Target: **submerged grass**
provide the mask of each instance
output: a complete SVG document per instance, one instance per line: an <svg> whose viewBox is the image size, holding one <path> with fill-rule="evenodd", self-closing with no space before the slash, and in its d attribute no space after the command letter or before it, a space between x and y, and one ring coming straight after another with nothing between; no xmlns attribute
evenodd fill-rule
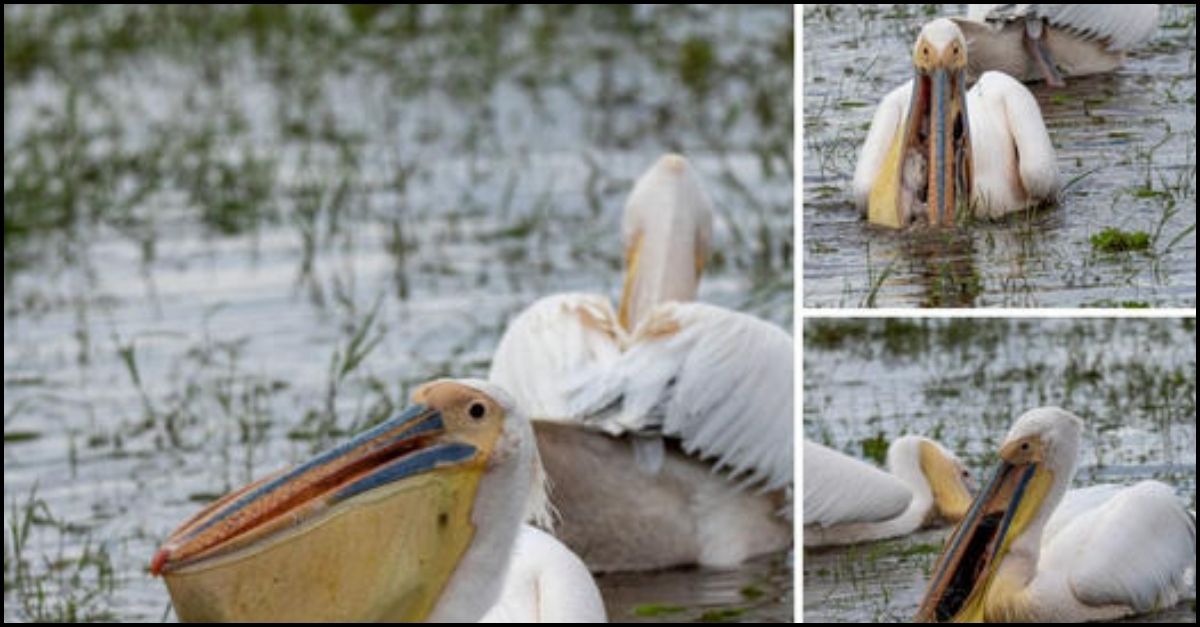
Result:
<svg viewBox="0 0 1200 627"><path fill-rule="evenodd" d="M21 501L13 494L5 512L8 530L5 542L5 600L17 603L26 618L34 622L86 622L115 620L116 616L110 605L110 596L116 585L116 576L108 550L104 544L94 544L88 527L77 527L55 517L46 501L38 496L35 487ZM81 548L69 551L65 547L64 538L81 536L83 540ZM58 544L54 552L40 552L48 544ZM57 542L48 542L51 532L57 535ZM72 544L80 544L77 538Z"/></svg>

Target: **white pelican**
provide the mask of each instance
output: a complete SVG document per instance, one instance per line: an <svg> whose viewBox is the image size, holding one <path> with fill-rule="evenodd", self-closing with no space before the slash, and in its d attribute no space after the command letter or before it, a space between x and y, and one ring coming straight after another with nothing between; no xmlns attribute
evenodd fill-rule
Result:
<svg viewBox="0 0 1200 627"><path fill-rule="evenodd" d="M970 473L955 455L931 439L915 436L904 436L892 442L887 453L887 472L810 441L804 441L804 546L809 547L850 544L903 536L942 520L951 523L959 522L966 513L971 501L970 491L972 484Z"/></svg>
<svg viewBox="0 0 1200 627"><path fill-rule="evenodd" d="M949 540L935 567L916 619L925 621L1066 622L1108 620L1172 606L1187 589L1186 577L1195 567L1195 521L1166 484L1148 480L1130 487L1067 492L1075 471L1083 424L1077 416L1056 407L1031 409L1017 420L1000 448L1000 466Z"/></svg>
<svg viewBox="0 0 1200 627"><path fill-rule="evenodd" d="M508 389L531 414L558 519L554 532L595 571L651 569L687 564L733 567L749 557L786 548L792 539L789 509L792 474L792 342L789 333L754 317L703 304L682 302L694 298L711 232L711 204L686 160L672 154L663 158L638 181L625 208L626 273L621 303L616 310L605 296L578 293L555 295L537 301L511 321L494 355L489 379Z"/></svg>
<svg viewBox="0 0 1200 627"><path fill-rule="evenodd" d="M507 588L519 592L516 581L526 579L531 564L559 583L556 593L566 586L591 586L576 597L597 596L593 582L569 566L556 542L522 523L529 509L543 500L535 443L528 421L504 392L488 382L441 380L418 388L407 411L300 465L263 478L218 500L176 530L152 559L151 573L163 576L181 621L391 621L396 620L475 621L496 604L515 544L524 563ZM506 606L566 620L572 614L547 612L558 600L545 598L534 608L519 599L501 599ZM595 603L577 608L592 612ZM577 618L596 619L594 612Z"/></svg>
<svg viewBox="0 0 1200 627"><path fill-rule="evenodd" d="M853 184L855 203L872 223L900 229L920 219L932 225L953 225L957 214L968 210L978 217L994 218L1052 202L1060 188L1055 153L1036 101L1027 88L1006 74L986 71L972 89L966 90L967 45L960 29L949 19L938 19L924 25L913 49L914 79L885 96L875 113L857 163Z"/></svg>
<svg viewBox="0 0 1200 627"><path fill-rule="evenodd" d="M1063 76L1079 76L1113 71L1123 63L1126 52L1148 41L1158 28L1159 5L1124 4L971 4L966 18L953 18L965 35L969 51L969 68L974 76L989 71L1001 71L1023 81L1045 80L1048 85L1059 87L1064 85Z"/></svg>

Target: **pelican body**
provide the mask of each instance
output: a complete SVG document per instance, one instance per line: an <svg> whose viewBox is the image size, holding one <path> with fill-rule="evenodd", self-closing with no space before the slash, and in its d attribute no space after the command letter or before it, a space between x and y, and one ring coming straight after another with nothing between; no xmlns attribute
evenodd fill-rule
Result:
<svg viewBox="0 0 1200 627"><path fill-rule="evenodd" d="M441 380L421 386L413 395L413 405L403 413L304 463L261 479L222 498L179 527L151 560L151 573L163 576L179 619L190 622L399 621L476 621L497 602L516 539L533 531L521 532L528 507L540 496L535 445L528 421L506 393L488 382Z"/></svg>
<svg viewBox="0 0 1200 627"><path fill-rule="evenodd" d="M1187 574L1195 569L1195 521L1166 484L1148 480L1129 487L1108 486L1068 492L1075 470L1083 423L1078 417L1057 407L1032 409L1017 420L999 450L1000 462L989 482L974 501L967 516L950 537L936 564L916 619L929 622L1071 622L1109 620L1173 606L1187 589Z"/></svg>
<svg viewBox="0 0 1200 627"><path fill-rule="evenodd" d="M948 19L938 19L924 26L913 50L914 79L886 95L876 110L856 167L853 185L855 202L871 223L899 229L920 221L932 226L953 226L968 213L989 219L1052 202L1059 188L1055 153L1034 96L1016 80L999 72L985 72L970 90L966 89L967 43L958 27Z"/></svg>
<svg viewBox="0 0 1200 627"><path fill-rule="evenodd" d="M810 441L804 441L804 546L809 547L852 544L902 536L943 522L956 523L964 517L971 500L972 482L969 471L951 452L932 440L917 436L904 436L892 442L887 453L887 472Z"/></svg>
<svg viewBox="0 0 1200 627"><path fill-rule="evenodd" d="M1062 87L1066 77L1110 72L1122 65L1127 52L1149 40L1157 29L1159 6L1150 4L972 4L966 18L952 18L964 34L969 48L969 68L975 77L987 71L999 71L1025 82L1043 80L1050 86Z"/></svg>
<svg viewBox="0 0 1200 627"><path fill-rule="evenodd" d="M511 320L495 352L489 379L510 391L531 414L559 518L554 532L594 570L643 570L690 564L727 567L759 554L787 548L793 538L787 512L792 473L792 340L784 330L751 316L692 301L707 257L712 225L712 204L686 158L667 154L638 180L627 202L622 223L626 271L618 307L603 295L576 293L551 295L534 303Z"/></svg>

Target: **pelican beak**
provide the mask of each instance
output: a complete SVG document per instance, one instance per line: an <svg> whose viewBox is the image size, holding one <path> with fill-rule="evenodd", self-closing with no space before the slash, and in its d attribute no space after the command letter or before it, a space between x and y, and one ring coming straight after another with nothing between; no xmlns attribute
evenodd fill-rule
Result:
<svg viewBox="0 0 1200 627"><path fill-rule="evenodd" d="M639 232L634 235L633 240L625 250L625 273L621 299L619 305L618 318L621 325L626 331L631 331L632 319L631 310L634 290L638 275L640 254L643 241L643 233Z"/></svg>
<svg viewBox="0 0 1200 627"><path fill-rule="evenodd" d="M869 196L868 217L871 222L894 228L901 228L920 217L922 206L930 226L953 226L957 212L964 210L970 197L972 157L966 102L965 67L939 66L927 68L917 67L912 96L904 124L891 146Z"/></svg>
<svg viewBox="0 0 1200 627"><path fill-rule="evenodd" d="M487 463L490 447L470 438L457 437L444 411L419 401L399 415L302 464L261 479L218 500L174 531L153 558L150 572L164 577L178 616L185 621L332 620L419 620L429 613L474 534L470 516L477 485Z"/></svg>
<svg viewBox="0 0 1200 627"><path fill-rule="evenodd" d="M1012 542L1022 534L1039 509L1052 483L1052 473L1044 466L1039 444L1018 440L1007 445L1001 451L1001 462L988 483L971 505L966 517L953 531L935 565L928 589L915 618L916 622L981 622L986 619L987 601L999 565L1008 552Z"/></svg>

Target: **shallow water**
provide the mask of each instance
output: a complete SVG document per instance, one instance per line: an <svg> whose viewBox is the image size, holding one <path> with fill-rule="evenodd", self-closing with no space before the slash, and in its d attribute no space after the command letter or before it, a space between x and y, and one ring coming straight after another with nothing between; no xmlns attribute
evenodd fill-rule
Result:
<svg viewBox="0 0 1200 627"><path fill-rule="evenodd" d="M494 8L11 8L5 6L5 620L158 620L170 616L165 588L146 574L147 561L166 533L216 495L318 450L396 410L416 383L441 376L483 376L505 321L539 295L570 289L617 292L620 275L619 212L634 178L666 150L689 155L717 205L716 244L700 297L791 326L791 15L789 7ZM686 617L725 607L735 620L791 616L791 568L775 559L724 575L692 571L623 576L611 589L635 589L608 602L613 618L629 618L639 604L679 605ZM764 594L750 599L739 591L761 578Z"/></svg>
<svg viewBox="0 0 1200 627"><path fill-rule="evenodd" d="M804 436L859 458L883 454L891 440L908 433L930 435L958 454L978 477L987 477L1008 427L1022 412L1041 405L1059 405L1081 415L1087 423L1075 487L1106 483L1129 484L1152 478L1171 485L1192 511L1196 506L1196 371L1194 319L1096 319L808 320L804 332ZM804 620L833 621L908 621L914 615L947 530L940 528L897 540L803 552ZM1154 618L1182 622L1195 622L1195 586L1189 600Z"/></svg>
<svg viewBox="0 0 1200 627"><path fill-rule="evenodd" d="M1124 67L1114 74L1070 80L1062 91L1031 83L1057 152L1060 174L1067 187L1055 208L994 223L976 223L954 233L897 233L867 226L858 216L850 196L850 180L877 101L911 76L910 49L920 26L937 16L966 14L964 5L810 5L804 12L804 304L823 307L904 306L1047 307L1110 306L1195 306L1196 272L1196 62L1194 5L1163 5L1160 30L1153 41L1130 56ZM1148 234L1152 241L1147 252L1108 253L1094 250L1090 237L1109 227Z"/></svg>

